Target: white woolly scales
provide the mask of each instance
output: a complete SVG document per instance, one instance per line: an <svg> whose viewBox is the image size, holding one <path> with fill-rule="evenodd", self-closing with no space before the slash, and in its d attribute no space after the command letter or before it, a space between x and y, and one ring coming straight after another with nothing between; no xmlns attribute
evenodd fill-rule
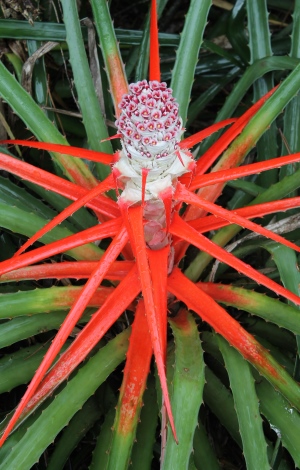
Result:
<svg viewBox="0 0 300 470"><path fill-rule="evenodd" d="M121 197L133 203L142 201L142 169L148 170L144 197L145 201L159 198L159 194L167 188L173 188L173 184L179 176L189 171L193 160L192 155L186 150L181 150L178 145L183 132L182 121L178 114L178 105L172 94L172 90L163 82L143 80L129 85L129 93L124 95L120 104L121 114L116 122L118 133L122 135L122 148L119 159L113 167L119 172L119 177L125 186Z"/></svg>

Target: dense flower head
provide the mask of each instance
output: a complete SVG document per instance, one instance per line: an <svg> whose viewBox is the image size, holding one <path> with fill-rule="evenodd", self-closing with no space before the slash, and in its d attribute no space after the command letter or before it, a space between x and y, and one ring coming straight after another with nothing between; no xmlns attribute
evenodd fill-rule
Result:
<svg viewBox="0 0 300 470"><path fill-rule="evenodd" d="M118 174L119 182L124 184L122 197L128 201L135 202L160 198L159 194L167 188L174 188L174 183L180 175L191 170L193 159L191 154L186 150L180 150L179 143L183 132L182 121L179 115L179 106L172 94L172 91L165 82L143 80L129 85L129 93L124 95L119 106L121 113L119 118L116 122L118 132L121 136L122 150L119 155L119 159L113 168ZM142 197L142 171L147 169L147 181L144 193Z"/></svg>
<svg viewBox="0 0 300 470"><path fill-rule="evenodd" d="M129 85L129 93L124 95L120 104L121 114L116 123L119 132L122 136L122 145L128 157L142 156L148 158L162 158L169 155L177 149L177 145L183 132L181 120L177 103L172 95L172 91L165 82L149 81L144 80Z"/></svg>

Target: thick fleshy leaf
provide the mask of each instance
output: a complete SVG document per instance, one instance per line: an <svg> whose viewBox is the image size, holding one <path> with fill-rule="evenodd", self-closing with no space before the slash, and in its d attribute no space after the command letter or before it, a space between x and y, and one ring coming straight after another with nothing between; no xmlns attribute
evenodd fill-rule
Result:
<svg viewBox="0 0 300 470"><path fill-rule="evenodd" d="M48 346L37 343L37 344L22 348L15 352L4 355L0 360L0 393L7 392L20 385L28 383L29 382L42 359ZM62 352L69 346L70 342L68 341L62 349Z"/></svg>
<svg viewBox="0 0 300 470"><path fill-rule="evenodd" d="M149 375L145 392L143 398L144 405L141 411L141 415L137 430L137 438L134 445L131 456L131 462L132 470L140 470L140 463L142 462L146 470L150 470L153 456L153 450L158 420L159 410L158 412L157 393L155 387L155 380L153 375Z"/></svg>
<svg viewBox="0 0 300 470"><path fill-rule="evenodd" d="M300 303L300 298L294 294L265 276L253 268L214 243L193 229L177 215L175 214L173 221L170 228L170 232L179 237L185 240L214 257L234 268L238 271L243 273L243 274L270 289L279 295L281 295L290 300L298 306Z"/></svg>
<svg viewBox="0 0 300 470"><path fill-rule="evenodd" d="M199 419L197 426L195 430L194 436L193 455L196 467L199 470L205 470L209 468L211 470L221 470L217 457L215 450L214 450L204 426Z"/></svg>
<svg viewBox="0 0 300 470"><path fill-rule="evenodd" d="M0 153L0 169L8 171L28 181L39 185L46 189L53 191L72 200L76 200L86 194L88 190L71 182L38 168L3 153ZM107 197L99 195L96 201L88 203L87 206L94 210L110 217L118 217L120 214L117 204ZM95 187L95 183L92 187Z"/></svg>
<svg viewBox="0 0 300 470"><path fill-rule="evenodd" d="M128 86L121 55L116 38L112 20L110 16L109 7L106 0L92 0L91 4L93 11L94 19L98 35L100 40L100 44L105 64L106 71L110 86L110 90L114 101L114 110L117 117L120 112L118 106L124 94L128 93Z"/></svg>
<svg viewBox="0 0 300 470"><path fill-rule="evenodd" d="M158 40L158 30L157 7L156 0L151 0L150 28L150 47L149 70L149 80L152 81L156 80L160 82L161 81L160 70L159 43Z"/></svg>
<svg viewBox="0 0 300 470"><path fill-rule="evenodd" d="M26 280L53 279L51 278L62 279L67 278L84 279L89 277L96 267L97 261L86 262L82 261L78 261L76 262L68 262L44 264L22 268L19 269L0 276L0 283L2 282ZM121 280L126 276L133 266L134 261L115 261L110 267L107 272L105 278L111 280Z"/></svg>
<svg viewBox="0 0 300 470"><path fill-rule="evenodd" d="M218 183L222 183L228 181L230 181L247 176L257 174L263 171L266 171L274 168L278 168L282 166L297 162L300 160L300 153L294 153L296 154L288 155L284 156L262 162L254 163L240 167L236 168L232 168L224 170L215 171L208 174L196 176L190 185L190 190L194 190L211 185Z"/></svg>
<svg viewBox="0 0 300 470"><path fill-rule="evenodd" d="M235 120L237 119L231 118L218 123L216 123L184 139L178 144L181 149L189 149L202 141L213 133L237 121Z"/></svg>
<svg viewBox="0 0 300 470"><path fill-rule="evenodd" d="M157 366L164 398L164 404L166 408L173 434L176 440L176 433L171 408L167 385L164 359L165 357L161 342L160 323L162 315L158 311L158 307L155 303L153 292L153 282L152 277L153 273L150 271L144 235L143 220L143 208L140 206L132 207L128 207L124 204L122 208L124 219L129 221L127 225L131 243L136 259L145 305L147 319L155 358Z"/></svg>
<svg viewBox="0 0 300 470"><path fill-rule="evenodd" d="M198 161L197 165L196 174L203 174L216 160L228 146L241 132L246 125L262 106L271 95L273 94L277 87L269 92L258 101L237 120L234 125L221 136L205 153Z"/></svg>
<svg viewBox="0 0 300 470"><path fill-rule="evenodd" d="M247 466L247 470L269 470L270 468L267 453L267 443L263 433L262 420L260 416L259 401L256 393L254 379L249 365L236 350L230 347L228 343L223 338L219 337L218 340L228 373L238 419L243 445L243 451Z"/></svg>
<svg viewBox="0 0 300 470"><path fill-rule="evenodd" d="M96 187L91 190L84 196L80 198L65 209L59 214L55 217L32 237L16 252L15 256L17 256L24 252L31 245L40 238L62 222L76 211L85 205L99 195L113 188L114 184L112 175L108 177Z"/></svg>
<svg viewBox="0 0 300 470"><path fill-rule="evenodd" d="M260 217L277 212L284 211L295 208L300 206L300 197L296 197L258 204L236 209L235 214L248 218L256 217ZM196 229L202 233L207 231L215 230L224 226L229 225L229 223L215 216L208 216L190 221L189 220L189 225Z"/></svg>
<svg viewBox="0 0 300 470"><path fill-rule="evenodd" d="M153 293L153 297L157 312L158 318L157 316L158 329L160 336L161 347L164 355L164 362L166 358L167 336L167 280L170 251L168 246L159 250L153 250L147 249L147 253L152 280Z"/></svg>
<svg viewBox="0 0 300 470"><path fill-rule="evenodd" d="M46 115L39 105L34 101L32 97L17 81L14 76L10 73L2 62L0 64L0 93L2 97L21 119L29 130L30 129L37 138L42 141L49 141L65 145L67 141L60 133L57 128ZM95 178L83 162L62 154L51 153L53 158L67 177L81 186L90 189L98 183Z"/></svg>
<svg viewBox="0 0 300 470"><path fill-rule="evenodd" d="M297 334L300 334L300 312L296 307L280 302L276 299L271 298L263 294L257 293L249 290L228 285L211 283L199 283L200 288L213 298L214 300L223 304L232 306L250 313L250 314L259 316L269 322L272 322Z"/></svg>
<svg viewBox="0 0 300 470"><path fill-rule="evenodd" d="M137 307L131 333L124 371L123 380L120 391L119 399L116 411L116 416L113 428L113 438L111 447L109 451L109 460L108 469L114 470L118 468L126 468L129 463L131 451L135 438L136 429L142 405L142 398L146 386L147 378L150 368L150 363L152 355L152 348L147 319L145 313L144 303L141 299Z"/></svg>
<svg viewBox="0 0 300 470"><path fill-rule="evenodd" d="M187 190L182 184L178 183L176 188L175 197L182 201L187 203L201 208L213 214L222 218L226 219L233 224L239 225L252 231L260 234L297 251L300 251L300 248L295 244L287 240L273 232L248 220L249 219L244 218L232 211L229 211L220 207L215 204L205 200Z"/></svg>
<svg viewBox="0 0 300 470"><path fill-rule="evenodd" d="M231 392L224 385L218 377L217 377L208 366L205 369L206 384L205 382L203 397L204 395L204 401L217 417L227 430L235 442L242 448L242 444L236 412L234 406L234 401Z"/></svg>
<svg viewBox="0 0 300 470"><path fill-rule="evenodd" d="M43 150L55 152L80 158L87 159L91 161L100 162L106 164L111 164L114 160L114 156L110 154L98 151L91 150L83 148L44 142L39 142L23 140L13 139L15 140L6 140L0 141L0 145L16 145L25 146L31 148L35 148Z"/></svg>
<svg viewBox="0 0 300 470"><path fill-rule="evenodd" d="M300 409L300 387L289 375L283 367L279 365L266 349L261 346L255 338L245 331L238 322L234 319L209 296L199 289L187 278L181 273L179 269L174 269L168 280L168 289L181 300L191 309L195 311L203 320L207 322L233 346L243 355L243 357L253 364L261 374L265 376L272 384L276 388L298 409Z"/></svg>
<svg viewBox="0 0 300 470"><path fill-rule="evenodd" d="M80 296L75 302L48 350L42 362L37 370L12 419L9 423L0 441L0 445L2 444L12 429L28 403L34 394L47 371L52 364L55 358L84 311L94 293L103 279L109 266L121 252L123 247L128 242L127 230L123 227L113 241L99 262L84 288L83 288Z"/></svg>
<svg viewBox="0 0 300 470"><path fill-rule="evenodd" d="M70 455L84 437L93 426L101 417L102 411L97 399L93 396L91 396L77 413L73 417L68 425L64 430L60 438L54 451L51 456L47 465L47 470L62 470Z"/></svg>
<svg viewBox="0 0 300 470"><path fill-rule="evenodd" d="M17 317L5 322L1 327L0 347L2 348L11 346L16 343L42 333L50 332L52 330L59 330L67 314L67 311L59 311L55 310L51 314L43 313L37 314L30 316L17 316ZM79 322L83 324L90 320L90 315L84 316L84 314ZM49 334L54 337L55 331L53 331ZM76 331L74 327L72 334Z"/></svg>
<svg viewBox="0 0 300 470"><path fill-rule="evenodd" d="M92 317L89 323L83 328L69 348L59 359L53 368L52 367L39 386L30 402L26 406L22 414L21 419L25 417L30 413L44 400L52 393L54 389L70 375L77 365L81 363L117 319L132 302L138 294L140 289L136 268L134 267L106 300L102 306ZM4 433L0 442L4 442Z"/></svg>
<svg viewBox="0 0 300 470"><path fill-rule="evenodd" d="M266 380L259 380L256 386L258 397L260 401L260 406L261 412L269 421L272 429L276 432L278 437L282 442L283 446L287 448L294 460L298 468L300 464L299 435L300 429L300 417L299 412L293 408L291 408L288 401L280 394L274 390Z"/></svg>
<svg viewBox="0 0 300 470"><path fill-rule="evenodd" d="M196 323L193 317L186 310L182 309L176 317L169 320L174 335L175 343L175 357L174 372L172 382L171 404L174 415L175 424L178 434L178 444L176 444L171 433L168 434L162 465L162 469L167 470L179 469L187 468L190 457L192 455L194 431L197 425L199 409L202 402L202 393L205 380L204 375L204 368L203 353Z"/></svg>
<svg viewBox="0 0 300 470"><path fill-rule="evenodd" d="M64 389L43 412L28 430L11 453L1 462L0 466L1 470L11 468L28 469L32 467L43 452L46 447L51 444L56 436L64 426L66 426L74 414L80 409L90 396L94 394L96 390L107 377L120 363L124 359L126 350L128 345L128 339L129 331L125 330L94 355L66 385Z"/></svg>
<svg viewBox="0 0 300 470"><path fill-rule="evenodd" d="M0 202L0 226L5 230L28 237L32 236L35 232L39 230L47 223L47 219L37 213L37 211L19 207L13 203L8 202ZM93 261L99 259L104 251L92 243L90 243L83 246L79 246L72 248L65 253L68 255L77 260ZM55 227L52 232L44 236L41 241L44 244L52 243L65 238L77 232L76 228L71 226L71 230L64 226L64 223L63 226ZM9 258L8 254L3 251L1 253L4 260ZM14 255L16 248L14 245L12 256Z"/></svg>
<svg viewBox="0 0 300 470"><path fill-rule="evenodd" d="M80 11L80 5L70 0L61 0L62 14L66 30L66 39L68 47L68 60L72 68L72 73L75 87L76 87L78 103L82 117L82 121L87 135L87 145L94 150L103 151L108 153L112 153L112 147L110 142L105 140L109 137L106 120L105 112L103 112L103 108L100 96L101 92L99 89L101 86L99 65L95 45L91 47L91 35L93 34L90 28L89 35L89 61L87 56L81 30L82 20ZM98 176L101 181L107 177L110 171L109 167L102 164L96 163L95 166ZM95 48L92 54L91 48Z"/></svg>
<svg viewBox="0 0 300 470"><path fill-rule="evenodd" d="M107 238L116 235L120 229L122 223L122 219L114 219L114 220L106 222L102 224L74 235L68 237L62 240L59 240L48 245L41 247L29 252L7 260L0 263L0 271L1 275L16 269L27 266L59 253L66 251L71 248L76 246L80 246L86 243L86 241L93 242L103 238Z"/></svg>

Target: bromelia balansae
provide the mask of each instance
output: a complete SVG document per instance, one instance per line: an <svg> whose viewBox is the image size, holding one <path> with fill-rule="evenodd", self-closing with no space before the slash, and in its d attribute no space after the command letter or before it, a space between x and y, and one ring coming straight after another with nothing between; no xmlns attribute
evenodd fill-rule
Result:
<svg viewBox="0 0 300 470"><path fill-rule="evenodd" d="M146 365L138 377L124 376L123 390L127 405L122 419L132 420L132 412L128 412L128 402L136 406L136 398L144 388L153 351L157 365L167 412L174 435L176 435L169 398L165 370L167 331L167 300L169 294L182 301L226 339L281 391L286 392L283 384L290 383L291 399L300 408L300 389L266 350L199 286L190 281L177 267L185 252L188 242L231 266L280 295L299 305L300 298L276 283L210 241L202 233L233 223L238 224L298 251L299 247L247 219L300 205L299 198L259 205L232 212L222 208L205 198L196 195L191 191L209 184L223 183L231 179L276 167L299 160L299 155L292 155L264 163L202 175L204 166L210 167L228 145L241 131L267 99L263 98L241 117L213 125L204 131L182 140L183 127L176 102L166 83L161 82L157 67L150 74L150 80L131 84L122 99L117 122L122 148L115 156L111 175L92 190L66 181L2 153L1 168L65 196L75 201L27 242L14 257L0 264L0 273L5 280L26 278L69 277L89 279L76 300L36 373L2 438L2 444L21 415L27 413L50 394L74 369L87 355L124 311L141 295L133 325L142 323L147 358L142 359ZM100 214L107 220L98 226L24 254L25 249L84 204ZM104 238L113 238L111 243L102 258L83 267L81 262L65 262L55 265L39 265L28 267L58 253ZM58 352L104 279L117 279L121 283L107 294L107 299L53 367L49 370ZM215 131L232 124L220 140L213 155L208 151L198 163L194 161L189 149ZM83 158L83 150L50 144L10 141L18 144L71 154ZM209 216L195 217L189 224L179 212L182 202L196 207ZM92 157L105 163L112 162L113 158L100 152L84 151L84 158ZM128 363L139 354L136 334L130 344L127 357ZM110 189L121 190L117 204L102 195ZM133 381L139 378L139 389L132 389ZM158 52L151 50L158 63ZM126 248L129 241L132 252ZM115 261L120 255L124 261Z"/></svg>

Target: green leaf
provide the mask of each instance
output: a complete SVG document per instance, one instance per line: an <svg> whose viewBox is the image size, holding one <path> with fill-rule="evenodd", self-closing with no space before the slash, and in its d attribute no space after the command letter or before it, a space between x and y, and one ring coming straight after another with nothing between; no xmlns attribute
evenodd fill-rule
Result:
<svg viewBox="0 0 300 470"><path fill-rule="evenodd" d="M216 301L224 304L232 306L263 318L269 322L272 322L295 333L300 334L300 312L295 306L286 304L278 300L256 292L246 289L222 284L204 283L199 284L203 290L213 296ZM289 264L287 261L287 267Z"/></svg>
<svg viewBox="0 0 300 470"><path fill-rule="evenodd" d="M105 122L95 90L95 85L93 82L87 59L80 26L76 4L73 0L62 0L63 12L71 63L81 111L83 118L83 122L87 133L89 145L92 149L109 153L112 153L111 143L108 141L101 143L101 140L107 138L108 134ZM110 169L107 165L97 164L100 179L102 180L110 173Z"/></svg>
<svg viewBox="0 0 300 470"><path fill-rule="evenodd" d="M194 433L193 452L194 459L197 470L220 470L221 468L216 455L212 447L203 425L202 425L201 421L199 421Z"/></svg>
<svg viewBox="0 0 300 470"><path fill-rule="evenodd" d="M242 447L241 437L239 431L239 426L236 412L234 406L234 401L231 392L226 388L218 377L213 373L209 367L205 367L205 374L206 382L204 388L204 401L216 416L239 446Z"/></svg>
<svg viewBox="0 0 300 470"><path fill-rule="evenodd" d="M11 354L8 354L1 358L0 363L0 393L7 392L19 385L29 382L45 354L47 347L42 344L35 344L35 345L23 348L18 351ZM63 352L70 343L69 341L62 349Z"/></svg>
<svg viewBox="0 0 300 470"><path fill-rule="evenodd" d="M3 470L16 468L24 470L30 470L47 446L52 442L55 437L68 423L72 417L83 405L107 377L120 363L125 357L130 329L127 329L111 341L90 359L67 384L63 390L57 395L53 401L43 412L20 440L14 447L9 455L3 460L0 453L1 464L0 469Z"/></svg>
<svg viewBox="0 0 300 470"><path fill-rule="evenodd" d="M187 115L187 109L189 104L195 69L198 59L199 50L202 42L204 30L207 20L207 16L212 3L212 0L191 0L189 10L185 20L184 28L182 33L179 47L177 51L177 56L172 76L171 86L174 95L179 103L180 115L185 125Z"/></svg>
<svg viewBox="0 0 300 470"><path fill-rule="evenodd" d="M66 145L68 144L65 138L60 134L58 130L32 98L21 86L16 80L7 70L1 61L0 64L0 95L9 105L38 139L42 141ZM73 181L77 178L85 181L88 188L95 184L95 179L83 162L79 159L60 154L52 153L52 156L59 165L65 174Z"/></svg>
<svg viewBox="0 0 300 470"><path fill-rule="evenodd" d="M157 395L155 387L155 380L153 375L149 375L147 383L147 388L144 393L143 400L144 405L141 411L140 421L137 428L136 440L133 447L132 451L130 469L135 470L140 470L140 465L143 461L143 470L150 470L153 456L153 445L155 441L155 435L158 422L158 412Z"/></svg>
<svg viewBox="0 0 300 470"><path fill-rule="evenodd" d="M178 439L178 445L175 440L168 425L168 432L164 458L162 466L163 470L171 470L175 468L185 469L188 465L193 446L193 438L194 432L197 422L197 417L202 400L202 395L204 383L204 369L203 354L196 324L192 316L185 310L181 310L179 314L173 319L169 319L175 339L175 366L173 380L173 389L171 393L171 403L174 416L175 426Z"/></svg>
<svg viewBox="0 0 300 470"><path fill-rule="evenodd" d="M45 225L45 218L41 218L40 215L23 210L18 207L12 207L6 204L0 203L0 226L14 232L30 237L33 235ZM89 244L72 249L67 252L68 254L76 259L83 259L98 260L102 253L102 251L94 244ZM72 235L72 232L66 228L58 226L42 237L41 241L45 243L50 243L59 239Z"/></svg>
<svg viewBox="0 0 300 470"><path fill-rule="evenodd" d="M230 384L233 395L235 407L237 413L243 446L243 452L246 460L247 470L270 470L267 454L267 444L264 436L260 414L259 405L255 389L254 382L250 367L240 354L231 347L222 337L218 336L218 340L230 381Z"/></svg>
<svg viewBox="0 0 300 470"><path fill-rule="evenodd" d="M47 466L47 470L63 470L63 469L68 458L72 452L94 424L101 416L101 410L96 399L92 395L83 406L82 409L77 412L65 429L57 444L53 453L50 458Z"/></svg>
<svg viewBox="0 0 300 470"><path fill-rule="evenodd" d="M260 379L256 386L258 397L260 401L260 408L263 415L269 420L271 427L282 441L283 445L288 449L294 460L297 467L300 467L300 449L299 445L300 425L300 416L298 412L289 405L289 404L280 393L276 392L270 384L265 379Z"/></svg>

